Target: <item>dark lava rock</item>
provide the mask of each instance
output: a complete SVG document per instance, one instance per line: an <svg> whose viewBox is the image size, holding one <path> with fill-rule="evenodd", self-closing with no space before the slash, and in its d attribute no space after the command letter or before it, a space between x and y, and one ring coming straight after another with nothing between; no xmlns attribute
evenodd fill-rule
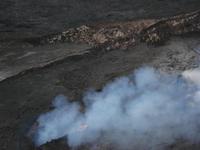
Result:
<svg viewBox="0 0 200 150"><path fill-rule="evenodd" d="M96 0L47 0L43 1L39 0L1 0L0 8L0 39L11 38L17 39L20 38L28 37L45 35L51 33L59 32L66 28L71 27L75 25L78 26L86 23L100 21L107 21L126 20L142 18L157 18L164 17L187 12L194 11L200 7L200 0L147 0L100 0L102 1Z"/></svg>

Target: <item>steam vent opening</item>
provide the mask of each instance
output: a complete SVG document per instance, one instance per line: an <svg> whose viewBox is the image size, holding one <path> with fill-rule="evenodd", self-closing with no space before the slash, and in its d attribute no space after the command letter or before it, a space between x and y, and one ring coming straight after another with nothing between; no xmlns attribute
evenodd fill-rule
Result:
<svg viewBox="0 0 200 150"><path fill-rule="evenodd" d="M1 150L200 150L200 33L200 0L195 0L100 0L75 0L71 1L67 0L2 0L0 6L0 144Z"/></svg>

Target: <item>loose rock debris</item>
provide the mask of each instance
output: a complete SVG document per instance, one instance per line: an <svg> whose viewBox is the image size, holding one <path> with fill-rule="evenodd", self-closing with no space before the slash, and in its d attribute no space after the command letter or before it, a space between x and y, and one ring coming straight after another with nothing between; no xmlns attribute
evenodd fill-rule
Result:
<svg viewBox="0 0 200 150"><path fill-rule="evenodd" d="M196 11L191 13L179 15L174 17L159 19L161 20L152 19L140 20L136 21L118 22L101 23L89 25L83 25L79 27L75 28L71 28L59 34L43 38L40 43L51 43L51 44L59 42L69 42L82 43L86 43L94 47L104 48L108 50L113 49L120 49L118 48L126 49L131 46L133 46L140 41L145 42L148 44L154 44L152 45L160 44L164 42L172 36L175 35L180 35L192 32L200 32L200 11Z"/></svg>

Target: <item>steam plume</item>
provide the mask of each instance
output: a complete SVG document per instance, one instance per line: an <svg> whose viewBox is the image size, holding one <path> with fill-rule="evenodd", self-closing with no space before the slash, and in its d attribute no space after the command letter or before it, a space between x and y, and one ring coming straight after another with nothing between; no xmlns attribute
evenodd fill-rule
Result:
<svg viewBox="0 0 200 150"><path fill-rule="evenodd" d="M61 95L56 97L53 103L54 109L51 111L41 115L37 120L39 125L34 141L37 145L41 145L51 141L62 137L66 137L69 145L73 148L82 144L91 143L103 137L105 140L109 141L120 149L131 149L135 147L143 150L148 149L163 149L162 145L169 145L180 139L189 141L193 143L200 141L200 71L197 69L184 72L182 75L171 75L162 73L152 68L146 67L135 71L134 73L127 77L121 77L106 85L101 92L90 91L86 93L83 99L85 106L85 111L80 113L80 105L75 102L69 102L67 98Z"/></svg>

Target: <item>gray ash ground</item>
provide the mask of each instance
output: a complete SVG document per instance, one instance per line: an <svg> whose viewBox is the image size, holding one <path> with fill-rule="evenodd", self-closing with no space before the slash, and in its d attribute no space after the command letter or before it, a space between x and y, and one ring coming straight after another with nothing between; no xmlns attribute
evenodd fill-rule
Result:
<svg viewBox="0 0 200 150"><path fill-rule="evenodd" d="M200 35L189 34L190 35L171 38L165 45L155 47L140 43L135 47L124 50L121 49L110 51L86 54L79 56L75 56L67 58L61 62L41 69L31 71L13 78L0 82L0 146L2 150L58 150L62 150L69 149L66 145L65 141L61 140L55 141L40 148L35 148L30 139L27 138L27 133L39 114L48 111L52 100L57 94L63 94L67 96L71 99L80 99L86 90L92 88L99 90L109 81L117 77L131 73L135 69L143 65L149 65L168 72L174 72L178 73L184 70L197 67L199 63L199 54L193 50L199 45ZM61 31L66 27L82 24L89 22L102 21L124 20L146 18L159 18L165 16L169 16L185 12L189 12L200 8L200 0L155 0L149 1L143 0L111 1L91 1L89 0L84 3L79 3L79 1L70 1L58 0L45 2L29 0L16 1L12 0L2 0L0 7L0 25L1 29L0 38L5 43L1 42L0 52L8 50L16 52L16 47L19 51L23 47L33 47L37 50L41 50L41 47L37 47L22 42L15 45L9 45L10 41L18 39L28 37L30 38L56 32ZM178 142L168 148L171 150L200 150L200 144L195 145L185 142Z"/></svg>

